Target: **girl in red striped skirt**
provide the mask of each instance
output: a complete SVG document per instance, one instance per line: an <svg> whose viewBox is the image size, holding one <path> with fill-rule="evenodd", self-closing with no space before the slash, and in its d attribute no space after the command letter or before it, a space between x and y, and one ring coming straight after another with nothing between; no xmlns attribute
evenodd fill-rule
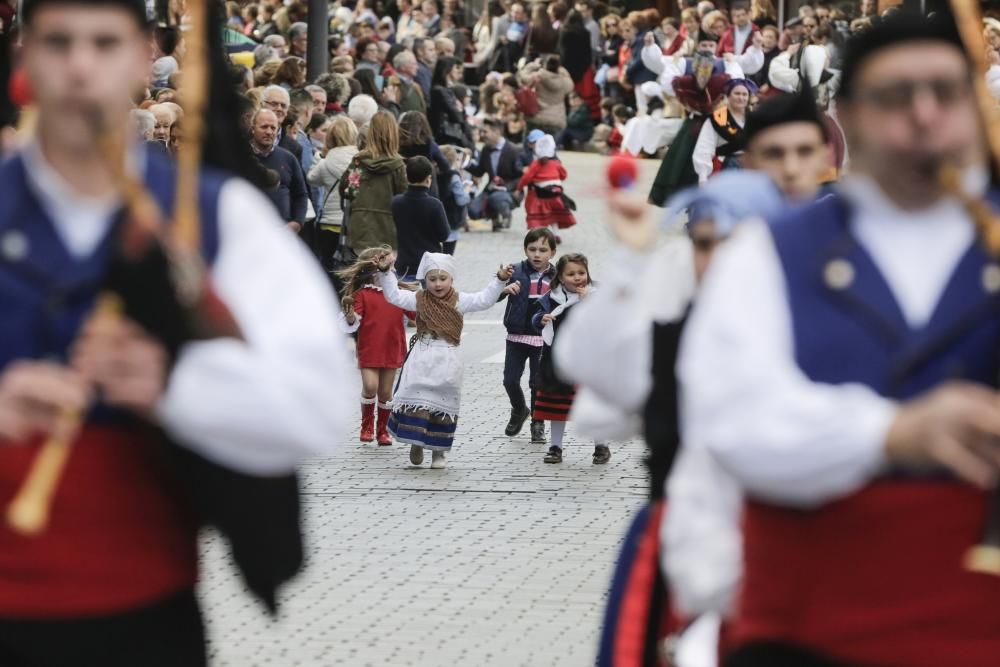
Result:
<svg viewBox="0 0 1000 667"><path fill-rule="evenodd" d="M544 459L546 463L562 463L562 442L575 395L575 388L562 382L556 374L552 357L552 348L558 330L565 321L573 307L594 290L595 286L590 276L587 258L578 252L562 255L556 266L556 275L550 286L550 291L539 300L538 310L533 318L534 327L540 331L544 342L539 370L538 386L532 419L550 421L550 447ZM606 464L610 459L610 450L604 443L596 443L593 458L593 464Z"/></svg>

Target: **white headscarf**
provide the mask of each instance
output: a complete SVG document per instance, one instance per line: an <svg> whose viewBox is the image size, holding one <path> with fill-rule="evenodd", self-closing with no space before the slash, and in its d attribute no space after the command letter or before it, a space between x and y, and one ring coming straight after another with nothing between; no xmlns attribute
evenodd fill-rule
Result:
<svg viewBox="0 0 1000 667"><path fill-rule="evenodd" d="M421 259L416 276L418 280L423 280L430 271L439 270L448 273L453 279L457 278L456 263L454 257L450 255L441 253L433 253L425 252Z"/></svg>
<svg viewBox="0 0 1000 667"><path fill-rule="evenodd" d="M555 148L556 148L554 139L550 134L546 134L536 141L534 151L537 158L553 158L555 155Z"/></svg>

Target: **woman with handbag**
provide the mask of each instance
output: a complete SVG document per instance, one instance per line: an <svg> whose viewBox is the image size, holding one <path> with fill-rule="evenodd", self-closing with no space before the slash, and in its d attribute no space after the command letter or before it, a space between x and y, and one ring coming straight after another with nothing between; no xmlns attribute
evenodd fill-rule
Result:
<svg viewBox="0 0 1000 667"><path fill-rule="evenodd" d="M341 178L358 151L357 144L358 133L355 125L347 116L341 115L333 118L325 143L325 152L321 159L315 161L307 175L308 184L326 189L326 196L319 216L316 252L325 270L331 272L335 270L334 261L334 254L338 247L344 215L342 197L337 186Z"/></svg>
<svg viewBox="0 0 1000 667"><path fill-rule="evenodd" d="M442 145L450 144L470 149L474 148L472 134L465 117L465 112L451 87L463 81L463 64L455 57L441 57L436 63L433 76L429 120L436 142Z"/></svg>

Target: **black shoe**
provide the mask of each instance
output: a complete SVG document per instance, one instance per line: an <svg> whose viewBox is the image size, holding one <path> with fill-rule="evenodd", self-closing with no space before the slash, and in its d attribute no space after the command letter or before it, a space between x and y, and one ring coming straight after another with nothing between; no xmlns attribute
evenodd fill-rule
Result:
<svg viewBox="0 0 1000 667"><path fill-rule="evenodd" d="M611 455L609 448L605 445L596 445L593 457L593 464L597 464L599 465L608 463L610 461Z"/></svg>
<svg viewBox="0 0 1000 667"><path fill-rule="evenodd" d="M543 443L547 442L545 431L544 421L532 421L530 426L531 436L531 443Z"/></svg>
<svg viewBox="0 0 1000 667"><path fill-rule="evenodd" d="M501 231L503 228L502 220L498 219L493 219L492 224L492 231L495 232Z"/></svg>
<svg viewBox="0 0 1000 667"><path fill-rule="evenodd" d="M544 463L562 463L562 449L555 446L551 446L548 451L544 458Z"/></svg>
<svg viewBox="0 0 1000 667"><path fill-rule="evenodd" d="M505 429L505 436L512 437L518 435L522 429L523 425L530 415L530 414L526 409L522 412L516 410L512 410L510 420Z"/></svg>
<svg viewBox="0 0 1000 667"><path fill-rule="evenodd" d="M512 217L511 213L501 217L501 224L504 229L510 229L512 222Z"/></svg>

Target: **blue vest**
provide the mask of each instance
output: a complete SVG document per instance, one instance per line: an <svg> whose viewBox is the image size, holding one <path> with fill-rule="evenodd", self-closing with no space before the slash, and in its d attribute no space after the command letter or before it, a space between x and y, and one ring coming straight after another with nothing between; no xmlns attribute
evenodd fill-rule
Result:
<svg viewBox="0 0 1000 667"><path fill-rule="evenodd" d="M19 155L0 165L0 181L3 185L3 195L0 199L0 353L0 371L13 360L46 358L63 359L85 316L89 313L101 288L108 263L112 256L117 230L122 218L121 213L95 253L85 258L76 258L67 250L56 228L28 182L24 163ZM225 179L221 172L205 171L200 180L199 205L202 227L202 250L206 263L211 264L217 254L219 243L218 218L218 196ZM148 150L144 183L168 220L172 212L176 180L176 166L167 158Z"/></svg>
<svg viewBox="0 0 1000 667"><path fill-rule="evenodd" d="M922 329L911 329L878 267L849 229L850 203L836 194L776 221L770 227L785 276L790 308L796 363L811 380L830 384L861 383L883 396L901 400L909 399L948 380L959 379L996 387L1000 368L1000 266L976 243L970 246L955 269L929 322Z"/></svg>

